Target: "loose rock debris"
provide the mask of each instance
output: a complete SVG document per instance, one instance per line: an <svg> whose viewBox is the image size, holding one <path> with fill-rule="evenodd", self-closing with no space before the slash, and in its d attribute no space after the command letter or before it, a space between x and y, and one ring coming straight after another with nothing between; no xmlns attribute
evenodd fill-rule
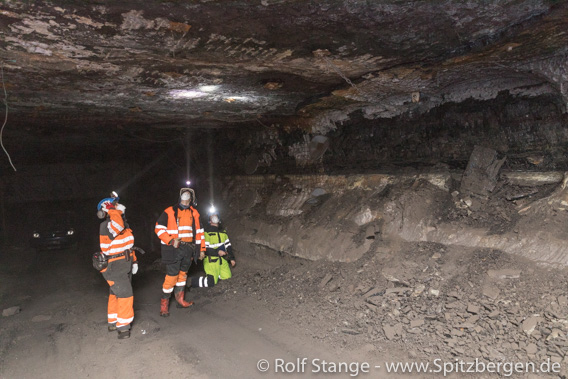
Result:
<svg viewBox="0 0 568 379"><path fill-rule="evenodd" d="M2 313L3 316L6 317L12 316L18 314L21 310L22 309L18 306L12 306L14 307L10 307L3 310Z"/></svg>
<svg viewBox="0 0 568 379"><path fill-rule="evenodd" d="M339 347L354 349L364 344L370 344L378 354L398 350L412 360L427 361L436 356L449 362L458 359L465 361L481 360L492 362L561 362L564 376L568 360L568 298L564 291L568 284L565 271L538 267L531 262L498 251L454 248L431 243L404 243L389 250L383 247L354 263L335 263L294 259L276 268L242 273L212 289L208 296L235 296L228 287L245 289L241 296L252 296L273 306L274 312L282 322L293 320L314 338ZM397 272L400 277L396 278L386 272ZM326 285L332 282L338 286Z"/></svg>

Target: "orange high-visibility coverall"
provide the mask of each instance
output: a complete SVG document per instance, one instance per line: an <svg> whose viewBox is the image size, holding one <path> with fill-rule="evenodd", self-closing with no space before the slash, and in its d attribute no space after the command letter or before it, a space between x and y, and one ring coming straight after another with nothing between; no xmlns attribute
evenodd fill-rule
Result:
<svg viewBox="0 0 568 379"><path fill-rule="evenodd" d="M187 281L187 272L191 264L191 260L194 250L198 248L200 252L205 252L204 230L200 227L199 212L192 206L186 209L176 206L167 207L156 222L155 231L161 242L162 263L166 264L166 276L163 285L163 293L162 298L169 298L175 287L180 290L184 289ZM179 237L184 244L176 249L170 245L171 241ZM195 240L195 247L192 245Z"/></svg>
<svg viewBox="0 0 568 379"><path fill-rule="evenodd" d="M110 287L108 303L108 320L109 326L116 324L117 330L122 331L129 330L134 317L133 304L133 293L130 274L132 269L132 265L137 259L133 250L131 250L134 244L134 237L131 230L124 222L121 211L111 208L108 212L108 217L100 224L100 246L103 254L107 255L108 261L108 267L100 271Z"/></svg>

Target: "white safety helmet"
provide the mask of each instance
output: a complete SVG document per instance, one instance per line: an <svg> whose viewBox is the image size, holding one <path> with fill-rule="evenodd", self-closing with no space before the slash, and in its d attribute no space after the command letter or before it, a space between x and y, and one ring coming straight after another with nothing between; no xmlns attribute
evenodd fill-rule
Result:
<svg viewBox="0 0 568 379"><path fill-rule="evenodd" d="M195 193L193 189L189 188L181 188L180 191L180 200L184 201L191 200L189 201L194 201L195 199Z"/></svg>

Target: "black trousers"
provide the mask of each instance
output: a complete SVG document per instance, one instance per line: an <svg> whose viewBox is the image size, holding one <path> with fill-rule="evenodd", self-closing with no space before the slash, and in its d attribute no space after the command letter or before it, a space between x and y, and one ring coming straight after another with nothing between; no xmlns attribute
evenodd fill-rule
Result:
<svg viewBox="0 0 568 379"><path fill-rule="evenodd" d="M185 289L185 284L182 285L178 284L187 281L187 273L191 265L196 248L194 244L181 244L177 249L170 245L162 245L162 263L164 263L166 267L166 277L164 282L162 298L169 298L173 289L178 290Z"/></svg>

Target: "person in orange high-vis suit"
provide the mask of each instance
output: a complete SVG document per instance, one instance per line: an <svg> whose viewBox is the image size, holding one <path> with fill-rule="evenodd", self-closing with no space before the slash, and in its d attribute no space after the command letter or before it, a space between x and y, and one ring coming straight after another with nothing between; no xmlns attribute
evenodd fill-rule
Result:
<svg viewBox="0 0 568 379"><path fill-rule="evenodd" d="M134 244L134 237L124 218L125 210L124 205L118 203L118 197L102 199L98 206L98 214L100 218L104 218L100 225L99 237L101 250L108 260L108 266L100 271L110 287L108 303L108 331L118 330L118 339L129 338L131 324L134 318L133 303L133 293L130 276L138 271L137 257L132 249Z"/></svg>
<svg viewBox="0 0 568 379"><path fill-rule="evenodd" d="M162 289L160 315L164 317L169 316L169 300L173 291L179 308L188 308L194 303L185 301L185 292L187 280L187 273L191 265L192 261L204 256L205 250L204 231L200 225L199 213L194 207L195 194L192 188L182 188L180 192L179 203L165 209L156 222L155 232L161 241L161 255L162 263L166 265L166 274Z"/></svg>

